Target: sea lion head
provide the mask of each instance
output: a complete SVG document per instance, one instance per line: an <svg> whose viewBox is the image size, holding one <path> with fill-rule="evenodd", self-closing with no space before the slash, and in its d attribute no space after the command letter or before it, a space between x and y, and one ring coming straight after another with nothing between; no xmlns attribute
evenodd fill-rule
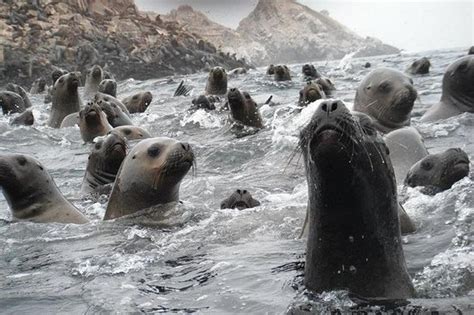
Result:
<svg viewBox="0 0 474 315"><path fill-rule="evenodd" d="M229 197L222 201L220 205L221 209L232 209L236 208L240 210L248 208L252 208L260 205L260 202L252 197L249 191L245 189L238 189L232 193Z"/></svg>
<svg viewBox="0 0 474 315"><path fill-rule="evenodd" d="M469 174L469 157L464 151L459 148L452 148L437 154L430 154L412 166L405 180L405 184L411 187L422 186L428 187L427 186L439 188L441 190L445 190L451 188L454 183L465 177Z"/></svg>
<svg viewBox="0 0 474 315"><path fill-rule="evenodd" d="M405 126L410 124L411 113L417 96L417 92L413 85L413 80L399 71L386 68L375 69L365 77L360 84L357 90L354 105L354 110L366 113L374 119L377 126L380 131L385 132Z"/></svg>
<svg viewBox="0 0 474 315"><path fill-rule="evenodd" d="M151 207L158 204L168 203L174 201L179 201L179 188L181 181L193 165L194 161L194 154L189 144L181 142L168 138L150 138L141 141L134 147L124 160L116 179L104 219L111 219L134 213L140 210Z"/></svg>
<svg viewBox="0 0 474 315"><path fill-rule="evenodd" d="M116 97L117 89L117 84L115 80L111 79L105 79L101 81L99 85L98 92L99 92L110 95L114 97Z"/></svg>
<svg viewBox="0 0 474 315"><path fill-rule="evenodd" d="M72 91L76 91L80 84L80 74L76 72L72 72L63 75L58 78L54 86L55 90L60 90L67 91L65 90Z"/></svg>
<svg viewBox="0 0 474 315"><path fill-rule="evenodd" d="M443 77L443 81L441 101L453 104L463 111L474 112L474 55L468 55L457 60L449 65Z"/></svg>

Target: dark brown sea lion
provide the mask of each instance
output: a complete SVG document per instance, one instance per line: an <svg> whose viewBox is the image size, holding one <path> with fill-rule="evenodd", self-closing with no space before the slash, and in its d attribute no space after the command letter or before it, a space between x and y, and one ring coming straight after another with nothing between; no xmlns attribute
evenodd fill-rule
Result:
<svg viewBox="0 0 474 315"><path fill-rule="evenodd" d="M110 132L115 132L120 134L120 135L128 140L139 140L148 138L152 138L149 132L144 129L140 127L129 125L125 125L123 126L116 127Z"/></svg>
<svg viewBox="0 0 474 315"><path fill-rule="evenodd" d="M424 186L423 192L427 194L434 194L451 188L453 184L465 177L468 176L470 167L469 166L470 163L468 155L462 150L458 148L452 148L437 154L430 154L412 166L405 180L405 184L411 187Z"/></svg>
<svg viewBox="0 0 474 315"><path fill-rule="evenodd" d="M300 145L304 158L308 189L308 212L309 232L307 244L305 272L305 284L308 289L317 292L339 290L347 290L353 294L367 298L382 298L394 300L412 298L415 292L406 267L402 245L398 212L397 190L388 150L369 117L361 113L352 114L341 101L329 100L321 103L311 120L300 134Z"/></svg>
<svg viewBox="0 0 474 315"><path fill-rule="evenodd" d="M20 220L27 220L40 223L54 222L82 224L88 222L87 218L69 202L63 196L56 185L53 179L48 172L39 161L30 156L19 154L5 154L0 156L0 186L11 210L13 217Z"/></svg>
<svg viewBox="0 0 474 315"><path fill-rule="evenodd" d="M34 116L31 110L28 110L14 117L10 123L12 125L17 125L30 126L34 124Z"/></svg>
<svg viewBox="0 0 474 315"><path fill-rule="evenodd" d="M380 68L372 71L363 79L357 89L354 104L354 110L365 113L373 118L378 130L384 133L410 125L411 112L417 97L417 92L413 85L412 79L400 72L396 70L385 68Z"/></svg>
<svg viewBox="0 0 474 315"><path fill-rule="evenodd" d="M286 65L278 65L274 67L274 80L277 81L290 81L291 79L291 77L289 69Z"/></svg>
<svg viewBox="0 0 474 315"><path fill-rule="evenodd" d="M270 64L267 69L266 71L266 75L274 75L275 71L275 66L272 64Z"/></svg>
<svg viewBox="0 0 474 315"><path fill-rule="evenodd" d="M0 92L0 106L4 115L8 114L17 113L21 113L25 111L26 107L23 98L18 94L13 92L7 91L2 91L4 92Z"/></svg>
<svg viewBox="0 0 474 315"><path fill-rule="evenodd" d="M215 67L210 70L205 90L206 94L215 95L223 95L227 93L227 75L225 69L221 67Z"/></svg>
<svg viewBox="0 0 474 315"><path fill-rule="evenodd" d="M192 105L191 109L200 109L215 110L216 108L214 104L215 102L219 100L219 99L212 96L200 95L198 97L193 99L192 101Z"/></svg>
<svg viewBox="0 0 474 315"><path fill-rule="evenodd" d="M56 82L53 88L52 95L52 106L50 116L48 123L49 126L55 128L59 128L64 118L70 114L79 112L82 105L82 102L79 96L78 89L80 82L79 80L80 74L73 72L61 76Z"/></svg>
<svg viewBox="0 0 474 315"><path fill-rule="evenodd" d="M124 160L117 176L105 214L104 220L113 219L132 214L144 209L160 204L179 201L179 189L181 181L188 172L194 162L194 154L189 144L180 142L169 138L151 138L140 141L131 151Z"/></svg>
<svg viewBox="0 0 474 315"><path fill-rule="evenodd" d="M117 84L115 80L109 79L105 79L101 81L98 88L98 92L99 92L110 95L114 97L116 97L117 91Z"/></svg>
<svg viewBox="0 0 474 315"><path fill-rule="evenodd" d="M474 46L471 46L469 50L468 51L468 55L474 55Z"/></svg>
<svg viewBox="0 0 474 315"><path fill-rule="evenodd" d="M242 93L236 88L231 88L229 91L227 96L232 118L238 122L248 126L259 128L263 128L263 122L256 104L247 92Z"/></svg>
<svg viewBox="0 0 474 315"><path fill-rule="evenodd" d="M236 208L240 210L250 208L256 207L260 205L260 202L252 197L248 190L242 189L238 189L233 192L230 196L222 201L220 205L221 209L232 209Z"/></svg>
<svg viewBox="0 0 474 315"><path fill-rule="evenodd" d="M122 100L122 102L127 108L130 114L137 113L143 113L148 107L151 103L153 99L152 93L148 91L144 92L140 92L126 98Z"/></svg>
<svg viewBox="0 0 474 315"><path fill-rule="evenodd" d="M86 142L92 142L95 137L106 135L112 128L108 122L107 115L103 111L99 105L93 103L90 103L83 108L79 113L79 126L82 139Z"/></svg>
<svg viewBox="0 0 474 315"><path fill-rule="evenodd" d="M127 149L126 140L120 133L112 131L105 138L100 140L95 143L89 156L85 176L84 176L81 188L81 193L85 194L97 192L102 186L110 184L114 182L120 167L127 153Z"/></svg>
<svg viewBox="0 0 474 315"><path fill-rule="evenodd" d="M428 74L431 64L428 58L424 57L421 58L416 60L415 60L410 66L407 70L407 72L413 75L420 74Z"/></svg>
<svg viewBox="0 0 474 315"><path fill-rule="evenodd" d="M26 108L28 108L32 107L31 101L30 101L26 91L20 86L16 84L10 83L9 83L6 88L7 90L8 91L16 93L21 96L24 102Z"/></svg>
<svg viewBox="0 0 474 315"><path fill-rule="evenodd" d="M443 77L442 89L442 93L440 102L434 105L422 116L421 121L424 122L430 122L455 116L465 112L474 113L474 55L468 55L457 60L449 65Z"/></svg>
<svg viewBox="0 0 474 315"><path fill-rule="evenodd" d="M326 96L323 90L320 85L312 82L313 81L308 81L307 85L301 90L300 91L300 95L299 100L298 102L299 106L305 106L320 99L325 98L326 98Z"/></svg>
<svg viewBox="0 0 474 315"><path fill-rule="evenodd" d="M305 80L310 79L316 79L321 77L321 76L315 67L311 64L306 64L302 66L302 73Z"/></svg>

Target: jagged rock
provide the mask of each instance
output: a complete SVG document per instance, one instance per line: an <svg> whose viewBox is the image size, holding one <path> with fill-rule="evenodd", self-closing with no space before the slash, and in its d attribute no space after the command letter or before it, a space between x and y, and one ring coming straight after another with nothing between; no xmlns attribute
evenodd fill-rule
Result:
<svg viewBox="0 0 474 315"><path fill-rule="evenodd" d="M67 0L63 1L49 0L36 1L28 0L5 0L0 3L0 87L10 82L28 86L36 79L50 73L56 66L74 71L83 71L94 64L98 64L114 73L117 80L131 77L142 80L174 74L184 74L201 70L209 66L223 66L227 68L243 67L248 66L245 62L219 52L211 43L197 35L186 31L179 23L158 21L146 14L139 12L133 0Z"/></svg>
<svg viewBox="0 0 474 315"><path fill-rule="evenodd" d="M191 32L199 34L206 39L216 44L219 49L227 53L236 54L236 58L243 58L252 63L259 65L266 65L273 62L284 63L314 60L342 58L346 54L357 51L356 56L367 56L398 53L398 48L387 45L376 39L368 37L364 39L351 31L330 17L327 11L317 12L292 0L260 0L254 10L245 18L241 21L237 30L229 29L210 20L202 13L186 5L171 11L169 15L165 16L165 20L178 22Z"/></svg>

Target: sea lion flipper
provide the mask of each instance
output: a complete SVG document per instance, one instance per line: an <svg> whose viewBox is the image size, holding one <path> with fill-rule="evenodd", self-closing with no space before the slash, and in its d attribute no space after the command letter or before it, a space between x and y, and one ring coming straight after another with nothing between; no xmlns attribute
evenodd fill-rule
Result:
<svg viewBox="0 0 474 315"><path fill-rule="evenodd" d="M185 96L189 95L189 93L192 89L193 88L184 84L184 80L182 80L179 85L174 94L174 96Z"/></svg>
<svg viewBox="0 0 474 315"><path fill-rule="evenodd" d="M416 227L414 223L408 215L402 205L399 202L398 212L400 223L401 234L407 234L412 233L416 231Z"/></svg>

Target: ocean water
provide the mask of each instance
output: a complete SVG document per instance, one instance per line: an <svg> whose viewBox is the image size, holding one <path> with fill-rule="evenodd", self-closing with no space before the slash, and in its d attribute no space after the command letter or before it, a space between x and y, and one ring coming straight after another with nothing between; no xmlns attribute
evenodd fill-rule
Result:
<svg viewBox="0 0 474 315"><path fill-rule="evenodd" d="M299 89L304 85L300 74L301 64L290 65L294 81L287 83L277 83L266 77L264 68L252 70L246 75L229 78L229 86L248 91L260 105L272 94L275 105L259 107L266 127L255 134L239 137L233 132L226 113L189 111L192 98L204 90L207 73L176 77L143 81L129 79L118 84L119 99L139 91L150 90L155 98L146 113L133 115L133 123L145 128L154 136L166 136L189 142L195 151L197 167L183 179L180 192L182 203L170 213L170 226L164 230L121 222L101 221L107 204L85 199L78 194L91 145L83 144L77 127L57 130L46 127L49 107L43 103L43 96L31 96L36 123L33 127L11 127L7 117L0 117L0 154L14 152L33 155L43 163L52 175L63 194L92 220L86 225L43 224L12 222L7 203L0 193L0 312L8 314L143 312L226 314L231 313L326 313L336 310L349 311L355 307L344 291L314 295L304 291L303 280L306 239L298 239L305 218L307 191L302 157L296 150L299 132L316 108L315 103L299 113L292 111L297 105ZM450 189L434 196L423 195L418 188L399 187L400 199L418 227L417 232L403 237L406 262L418 296L410 301L413 310L442 310L455 314L461 309L465 314L474 313L474 262L472 221L474 217L473 172ZM451 147L461 147L474 159L474 114L465 114L435 123L419 124L420 115L440 98L442 75L451 62L465 54L465 50L450 50L391 56L353 59L349 56L342 61L314 62L322 73L333 79L337 88L334 96L351 105L358 82L373 68L385 66L403 71L416 57L427 56L432 60L431 74L412 78L419 94L413 113L413 123L423 135L429 151L435 153ZM262 206L240 211L219 208L221 201L237 188L248 189ZM172 97L173 93L182 78L195 89L189 97ZM371 61L371 69L362 68L366 61ZM383 308L369 307L374 312Z"/></svg>

